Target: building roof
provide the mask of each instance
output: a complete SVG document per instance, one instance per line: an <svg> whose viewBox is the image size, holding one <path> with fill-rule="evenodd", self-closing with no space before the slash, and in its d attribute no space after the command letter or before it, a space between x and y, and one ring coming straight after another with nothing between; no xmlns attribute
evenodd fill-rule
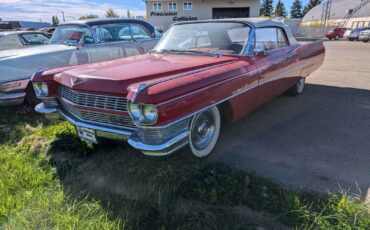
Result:
<svg viewBox="0 0 370 230"><path fill-rule="evenodd" d="M348 10L352 9L358 6L366 1L368 1L369 3L366 4L360 9L351 16L355 18L360 17L370 17L370 5L370 1L366 0L332 0L331 8L330 19L343 19L347 14ZM321 20L321 15L323 6L324 5L320 4L309 11L304 17L302 21L302 22L306 22L318 20Z"/></svg>

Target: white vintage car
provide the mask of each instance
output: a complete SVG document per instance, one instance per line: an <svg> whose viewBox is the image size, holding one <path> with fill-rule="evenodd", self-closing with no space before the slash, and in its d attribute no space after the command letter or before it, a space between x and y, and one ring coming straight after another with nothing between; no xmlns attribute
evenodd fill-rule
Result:
<svg viewBox="0 0 370 230"><path fill-rule="evenodd" d="M34 104L36 100L32 86L30 84L30 79L34 72L40 69L49 69L96 62L105 61L146 53L154 47L158 41L161 35L153 26L142 20L126 19L95 19L89 20L71 22L60 24L54 32L48 44L46 45L14 50L0 51L0 106L16 105L21 104L26 100L29 104Z"/></svg>
<svg viewBox="0 0 370 230"><path fill-rule="evenodd" d="M41 45L46 44L49 42L49 37L45 34L43 32L33 31L3 31L5 32L0 32L0 51L7 50L24 48L32 46L37 46Z"/></svg>

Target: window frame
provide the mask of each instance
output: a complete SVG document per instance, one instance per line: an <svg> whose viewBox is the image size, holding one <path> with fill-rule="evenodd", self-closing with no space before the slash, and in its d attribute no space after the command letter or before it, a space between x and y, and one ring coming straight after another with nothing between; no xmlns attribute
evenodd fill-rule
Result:
<svg viewBox="0 0 370 230"><path fill-rule="evenodd" d="M94 33L95 38L96 42L96 44L110 44L124 42L129 42L134 40L133 37L131 28L131 24L127 23L121 23L117 24L105 24L93 26L91 27ZM126 26L128 27L130 31L131 39L129 40L118 40L110 42L104 41L100 41L98 38L98 34L96 32L95 28L99 28L100 29L109 26Z"/></svg>
<svg viewBox="0 0 370 230"><path fill-rule="evenodd" d="M161 2L154 2L153 5L153 11L154 11L158 12L163 11L163 6ZM158 9L158 6L160 6L160 9Z"/></svg>
<svg viewBox="0 0 370 230"><path fill-rule="evenodd" d="M153 37L153 35L146 27L139 24L132 24L131 22L130 26L131 36L133 40L139 40L152 39ZM132 28L132 26L135 26L142 29L143 30L148 34L149 38L137 39L135 39Z"/></svg>
<svg viewBox="0 0 370 230"><path fill-rule="evenodd" d="M38 34L45 36L48 40L49 42L50 38L50 36L49 38L46 34L38 32L33 32L35 33L22 33L18 34L19 41L25 46L41 45L39 44L28 44L28 43L25 37L24 36L24 35L28 35L33 34L31 35Z"/></svg>
<svg viewBox="0 0 370 230"><path fill-rule="evenodd" d="M193 3L191 2L183 2L183 10L188 11L189 10L193 10ZM190 9L186 8L185 5L189 5L188 6L190 5L191 6Z"/></svg>
<svg viewBox="0 0 370 230"><path fill-rule="evenodd" d="M250 50L251 48L252 43L254 42L253 46L255 47L256 41L256 34L258 31L258 29L265 29L272 28L276 30L276 38L278 39L278 34L278 30L281 30L284 37L285 37L286 43L287 45L283 47L278 47L273 49L267 50L264 51L267 53L273 52L278 50L287 48L287 47L291 46L289 39L286 33L285 29L279 26L266 26L264 27L260 27L254 28L253 36L249 38L251 39L251 41L248 48L249 52L248 51L247 56L254 56L253 51L255 50ZM276 41L278 45L278 40L277 40Z"/></svg>
<svg viewBox="0 0 370 230"><path fill-rule="evenodd" d="M168 10L171 11L177 11L177 2L168 2ZM173 7L171 10L170 5L172 5L172 7L175 6L174 10Z"/></svg>

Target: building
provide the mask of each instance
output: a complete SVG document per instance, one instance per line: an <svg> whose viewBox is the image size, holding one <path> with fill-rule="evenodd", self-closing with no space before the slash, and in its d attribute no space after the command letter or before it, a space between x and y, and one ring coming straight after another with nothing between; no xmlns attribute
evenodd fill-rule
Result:
<svg viewBox="0 0 370 230"><path fill-rule="evenodd" d="M260 7L259 0L187 0L146 0L147 21L159 29L165 30L174 22L209 19L232 18L258 17Z"/></svg>
<svg viewBox="0 0 370 230"><path fill-rule="evenodd" d="M340 27L352 28L352 29L360 27L370 26L370 0L332 0L331 3L329 19L327 23L329 27L342 26ZM304 17L302 21L302 26L313 26L322 24L322 14L323 4L320 4L309 11Z"/></svg>

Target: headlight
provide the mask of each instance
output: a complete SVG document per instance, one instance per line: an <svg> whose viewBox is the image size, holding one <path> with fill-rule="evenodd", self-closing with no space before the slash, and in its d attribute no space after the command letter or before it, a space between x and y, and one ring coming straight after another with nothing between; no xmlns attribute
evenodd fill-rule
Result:
<svg viewBox="0 0 370 230"><path fill-rule="evenodd" d="M154 123L157 119L157 108L156 110L155 106L151 105L144 105L143 108L143 113L145 120L149 123Z"/></svg>
<svg viewBox="0 0 370 230"><path fill-rule="evenodd" d="M130 103L129 107L129 111L132 116L134 120L140 120L140 119L142 116L140 109L138 104Z"/></svg>
<svg viewBox="0 0 370 230"><path fill-rule="evenodd" d="M146 125L147 124L152 124L156 122L158 115L156 107L153 105L136 104L130 102L129 105L129 112L131 117L135 123L140 124Z"/></svg>
<svg viewBox="0 0 370 230"><path fill-rule="evenodd" d="M34 85L33 86L36 96L39 97L46 97L48 94L48 87L46 83L42 82L36 82L32 84Z"/></svg>

